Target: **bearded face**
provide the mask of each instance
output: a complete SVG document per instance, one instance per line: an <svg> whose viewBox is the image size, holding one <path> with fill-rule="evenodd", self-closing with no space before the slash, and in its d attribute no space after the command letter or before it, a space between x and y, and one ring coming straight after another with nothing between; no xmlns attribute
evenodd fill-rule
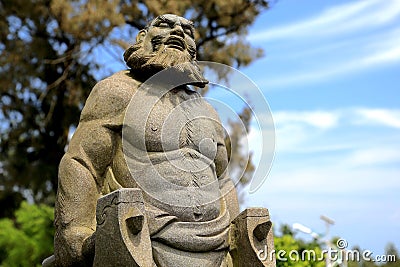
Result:
<svg viewBox="0 0 400 267"><path fill-rule="evenodd" d="M205 84L207 82L202 75L196 62L196 47L194 39L194 29L192 23L184 18L174 15L169 14L162 15L154 19L146 29L139 32L137 39L137 43L133 45L125 51L124 56L126 63L133 71L150 73L151 75L159 71L167 68L176 66L182 72L189 72L199 84Z"/></svg>

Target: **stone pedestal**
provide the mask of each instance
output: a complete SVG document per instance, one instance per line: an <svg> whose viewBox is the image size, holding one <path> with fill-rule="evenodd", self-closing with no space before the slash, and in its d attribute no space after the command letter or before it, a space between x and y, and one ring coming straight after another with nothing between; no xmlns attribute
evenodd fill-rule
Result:
<svg viewBox="0 0 400 267"><path fill-rule="evenodd" d="M141 189L129 188L123 188L108 194L98 200L96 214L97 225L95 236L95 254L93 266L97 267L112 266L123 266L154 267L152 247ZM236 267L260 267L264 266L271 267L276 267L275 259L272 225L270 219L268 209L264 208L248 208L237 216L230 224L229 235L229 251L224 262L221 266ZM54 255L44 261L42 266L47 267L54 267Z"/></svg>
<svg viewBox="0 0 400 267"><path fill-rule="evenodd" d="M275 253L271 253L274 249L273 233L272 228L272 224L270 220L268 209L264 208L249 208L240 213L232 222L230 231L230 251L233 261L233 267L246 267L250 266L254 267L263 266L274 267L276 266L275 257Z"/></svg>
<svg viewBox="0 0 400 267"><path fill-rule="evenodd" d="M152 250L142 194L140 189L124 188L113 192L99 199L97 205L96 216L97 222L95 248L95 257L93 266L138 266L142 267L153 266Z"/></svg>

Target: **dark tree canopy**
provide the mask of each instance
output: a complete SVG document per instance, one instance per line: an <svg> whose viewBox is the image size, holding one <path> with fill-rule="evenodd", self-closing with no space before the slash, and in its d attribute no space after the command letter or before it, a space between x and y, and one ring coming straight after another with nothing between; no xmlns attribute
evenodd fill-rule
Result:
<svg viewBox="0 0 400 267"><path fill-rule="evenodd" d="M267 0L182 0L178 1L150 0L133 1L127 0L37 0L33 1L19 0L0 0L0 90L1 94L0 129L0 203L2 207L19 206L12 202L22 198L14 196L17 192L38 202L53 203L57 184L57 170L59 162L64 153L70 131L77 125L80 112L91 89L96 82L94 74L105 67L93 52L98 45L105 45L110 52L122 50L132 43L138 30L144 27L151 18L164 13L174 13L192 20L197 30L196 35L198 54L198 59L218 62L237 67L248 65L263 54L261 50L253 47L245 41L246 31L260 13L268 8Z"/></svg>

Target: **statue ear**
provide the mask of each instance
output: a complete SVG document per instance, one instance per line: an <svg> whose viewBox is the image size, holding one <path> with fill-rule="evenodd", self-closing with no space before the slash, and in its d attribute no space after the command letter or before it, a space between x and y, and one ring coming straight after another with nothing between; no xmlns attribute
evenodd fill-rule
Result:
<svg viewBox="0 0 400 267"><path fill-rule="evenodd" d="M142 41L147 33L148 32L144 29L143 29L139 31L136 37L136 42Z"/></svg>

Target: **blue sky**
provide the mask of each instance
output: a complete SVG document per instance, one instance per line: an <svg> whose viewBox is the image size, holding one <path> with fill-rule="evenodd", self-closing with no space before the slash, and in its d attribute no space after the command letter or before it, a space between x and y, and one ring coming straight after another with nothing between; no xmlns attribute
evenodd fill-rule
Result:
<svg viewBox="0 0 400 267"><path fill-rule="evenodd" d="M269 103L275 124L276 144L275 159L267 180L257 192L246 196L246 206L264 206L269 208L274 223L301 223L323 234L325 227L319 217L323 214L335 220L335 225L331 229L331 235L347 239L350 247L358 245L363 249L370 249L375 255L382 254L386 243L393 242L400 250L400 63L400 1L391 0L383 1L374 0L356 1L307 1L281 0L273 4L271 9L261 15L249 32L248 40L253 44L264 49L265 56L242 71L259 86ZM254 128L250 135L250 147L256 154L256 160L260 153L260 131ZM298 234L299 237L307 238L306 234Z"/></svg>

